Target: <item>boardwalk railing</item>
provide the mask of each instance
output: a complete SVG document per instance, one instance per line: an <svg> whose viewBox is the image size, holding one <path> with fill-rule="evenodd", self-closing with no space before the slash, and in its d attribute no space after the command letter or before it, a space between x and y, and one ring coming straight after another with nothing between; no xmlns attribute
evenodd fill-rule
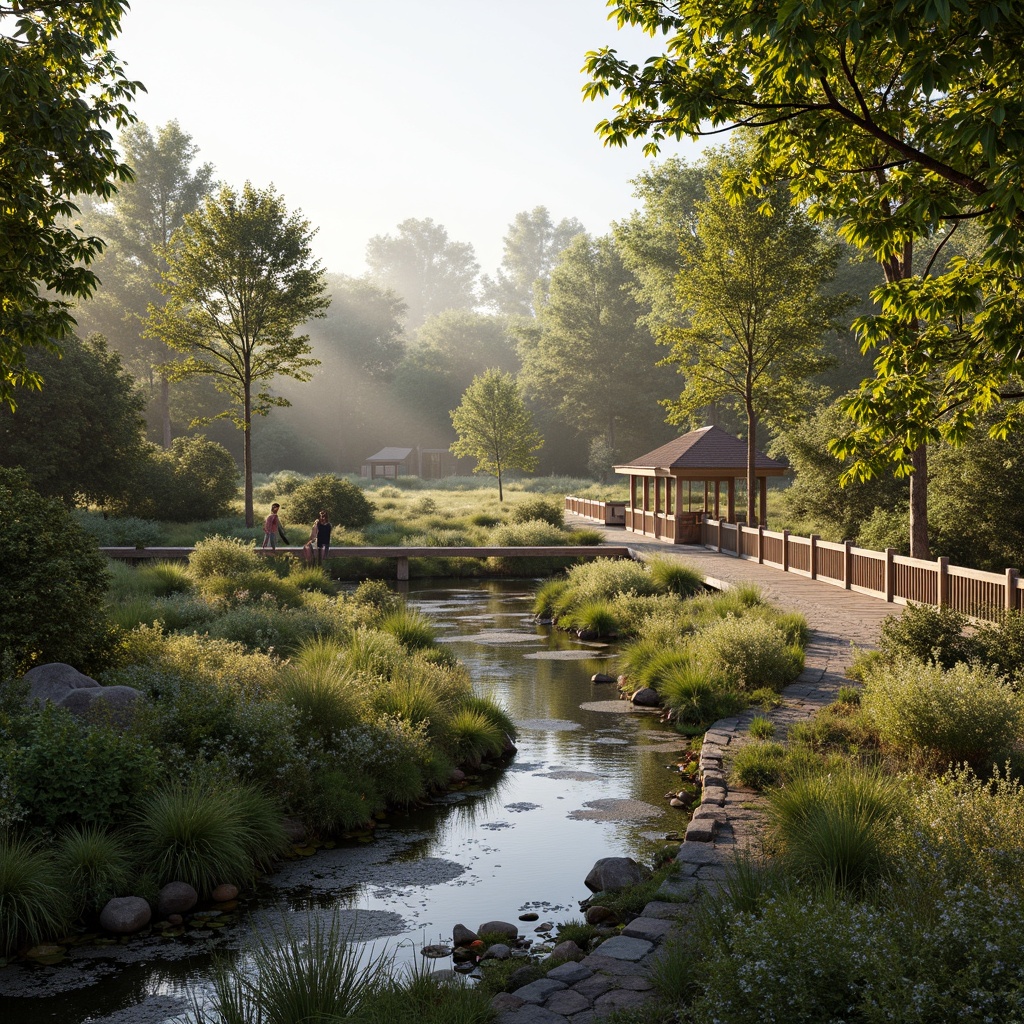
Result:
<svg viewBox="0 0 1024 1024"><path fill-rule="evenodd" d="M631 558L632 554L627 546L600 545L565 545L561 546L444 547L430 546L353 547L341 546L330 549L329 560L352 558L373 558L394 559L396 563L396 579L409 580L409 562L411 558L562 558ZM153 559L187 559L194 549L189 547L100 547L100 551L112 558L131 561ZM276 551L256 549L265 555L286 554L302 556L303 547L278 547Z"/></svg>
<svg viewBox="0 0 1024 1024"><path fill-rule="evenodd" d="M1006 611L1024 611L1024 583L1016 569L1009 568L1002 574L950 565L947 557L925 560L899 555L890 547L883 552L858 547L849 542L837 543L825 541L814 535L807 537L792 535L787 529L780 532L705 518L702 525L702 543L707 547L736 556L899 604L916 603L952 608L974 618L995 619Z"/></svg>
<svg viewBox="0 0 1024 1024"><path fill-rule="evenodd" d="M590 519L610 525L625 525L627 501L599 501L571 496L565 496L565 510Z"/></svg>

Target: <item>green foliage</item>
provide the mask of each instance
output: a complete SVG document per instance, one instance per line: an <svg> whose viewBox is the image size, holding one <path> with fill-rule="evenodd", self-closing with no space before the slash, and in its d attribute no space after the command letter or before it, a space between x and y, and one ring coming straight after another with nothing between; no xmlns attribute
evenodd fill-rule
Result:
<svg viewBox="0 0 1024 1024"><path fill-rule="evenodd" d="M531 414L525 404L518 385L511 374L494 369L477 376L466 390L458 407L451 412L452 424L459 438L451 446L452 453L460 457L471 457L477 459L476 472L484 472L497 477L499 500L503 500L503 475L509 470L533 471L537 461L534 454L543 444L543 440L534 428Z"/></svg>
<svg viewBox="0 0 1024 1024"><path fill-rule="evenodd" d="M799 878L857 890L879 878L890 868L890 853L886 845L890 827L898 816L903 795L893 781L879 774L849 768L828 774L800 775L769 794L769 815L772 834L788 864Z"/></svg>
<svg viewBox="0 0 1024 1024"><path fill-rule="evenodd" d="M5 835L0 837L0 954L7 956L24 943L32 944L61 934L71 922L72 909L55 860L48 851L31 842Z"/></svg>
<svg viewBox="0 0 1024 1024"><path fill-rule="evenodd" d="M418 611L403 608L389 613L379 621L376 628L393 636L408 650L418 650L433 647L436 641L436 631L430 619Z"/></svg>
<svg viewBox="0 0 1024 1024"><path fill-rule="evenodd" d="M981 660L1007 678L1015 678L1021 680L1024 669L1024 612L1011 612L1004 614L996 623L984 623L975 630L974 639L980 653Z"/></svg>
<svg viewBox="0 0 1024 1024"><path fill-rule="evenodd" d="M448 727L451 737L453 753L458 762L479 765L483 758L500 755L504 747L504 732L487 714L474 708L463 708L453 714Z"/></svg>
<svg viewBox="0 0 1024 1024"><path fill-rule="evenodd" d="M270 606L270 612L278 608L294 608L302 603L301 593L295 583L289 578L282 578L270 569L259 568L248 572L236 572L229 575L212 575L201 579L200 586L204 596L213 602L223 602L226 606L245 605L256 602Z"/></svg>
<svg viewBox="0 0 1024 1024"><path fill-rule="evenodd" d="M374 507L363 491L347 479L331 474L321 474L297 486L288 497L287 505L284 510L290 523L312 524L321 510L327 510L329 519L336 531L346 528L361 528L374 521ZM337 537L332 532L332 543L336 543Z"/></svg>
<svg viewBox="0 0 1024 1024"><path fill-rule="evenodd" d="M27 365L26 349L36 345L53 351L74 327L68 300L88 298L99 281L89 265L102 250L103 241L84 232L76 222L75 196L97 196L106 201L130 175L107 128L124 126L133 119L129 106L140 84L126 78L123 68L108 47L118 33L126 5L120 0L104 0L84 7L74 4L24 6L14 10L0 45L0 64L9 71L0 93L0 107L4 112L2 131L10 146L16 137L16 158L5 162L2 179L2 194L19 199L5 205L1 230L9 254L0 273L0 292L5 298L0 327L0 404L14 405L14 388L39 388L38 373Z"/></svg>
<svg viewBox="0 0 1024 1024"><path fill-rule="evenodd" d="M66 825L81 823L105 828L120 825L163 774L160 756L155 748L130 730L123 732L107 725L88 725L65 710L47 702L38 712L27 715L23 738L9 764L10 780L18 799L28 811L30 823L55 831Z"/></svg>
<svg viewBox="0 0 1024 1024"><path fill-rule="evenodd" d="M568 588L568 581L562 578L553 578L541 583L535 593L533 607L535 617L547 619L553 618L555 605Z"/></svg>
<svg viewBox="0 0 1024 1024"><path fill-rule="evenodd" d="M512 506L508 518L509 522L518 524L538 520L546 522L553 526L560 528L564 528L564 506L555 500L539 497L517 502Z"/></svg>
<svg viewBox="0 0 1024 1024"><path fill-rule="evenodd" d="M189 558L189 567L193 576L200 582L206 577L217 576L225 576L229 577L255 571L260 568L261 564L253 543L232 537L212 536L196 543L194 550Z"/></svg>
<svg viewBox="0 0 1024 1024"><path fill-rule="evenodd" d="M879 647L884 657L891 661L911 659L923 662L935 661L944 668L949 668L960 662L969 662L977 656L978 649L972 638L966 634L967 620L965 615L949 607L936 607L910 604L906 606L901 616L887 616L880 629Z"/></svg>
<svg viewBox="0 0 1024 1024"><path fill-rule="evenodd" d="M223 882L242 883L255 876L257 865L263 865L284 848L286 841L283 828L267 800L251 788L222 780L216 785L197 783L165 786L144 800L138 809L134 837L140 858L153 872L161 885L174 880L187 882L203 895Z"/></svg>
<svg viewBox="0 0 1024 1024"><path fill-rule="evenodd" d="M706 591L703 575L698 569L674 559L657 557L650 560L649 565L650 577L659 593L671 593L683 598L691 597Z"/></svg>
<svg viewBox="0 0 1024 1024"><path fill-rule="evenodd" d="M84 532L94 538L97 545L102 547L119 546L136 547L159 546L168 543L163 526L157 522L129 517L106 516L99 511L83 509L75 509L72 513L74 519Z"/></svg>
<svg viewBox="0 0 1024 1024"><path fill-rule="evenodd" d="M31 487L22 471L0 469L0 519L6 523L3 558L0 562L0 650L9 650L19 668L26 669L39 662L62 661L87 669L102 659L107 637L102 617L102 598L107 582L106 559L58 501L41 497ZM45 539L45 552L40 546Z"/></svg>
<svg viewBox="0 0 1024 1024"><path fill-rule="evenodd" d="M779 785L784 775L786 750L781 744L772 742L755 742L743 745L736 754L731 767L731 777L741 785L762 790Z"/></svg>
<svg viewBox="0 0 1024 1024"><path fill-rule="evenodd" d="M990 669L959 663L949 670L943 670L940 665L904 660L870 672L861 701L864 712L877 728L884 742L905 753L920 753L939 764L967 762L978 770L985 770L1012 750L1019 741L1024 725L1024 698L1008 683Z"/></svg>
<svg viewBox="0 0 1024 1024"><path fill-rule="evenodd" d="M362 772L352 773L346 770L327 769L317 772L310 780L302 794L301 808L304 818L314 830L330 834L335 834L363 826L381 806L383 802L374 781Z"/></svg>
<svg viewBox="0 0 1024 1024"><path fill-rule="evenodd" d="M369 609L375 613L385 615L400 608L402 604L402 598L388 584L381 580L364 580L359 583L350 599L353 604Z"/></svg>
<svg viewBox="0 0 1024 1024"><path fill-rule="evenodd" d="M557 926L556 939L557 943L571 941L584 951L588 950L590 942L598 933L596 926L587 924L585 920L576 918L566 921L559 922Z"/></svg>
<svg viewBox="0 0 1024 1024"><path fill-rule="evenodd" d="M690 641L690 645L704 664L714 667L741 689L752 690L762 686L780 690L798 676L803 667L803 652L798 646L788 643L783 632L770 622L758 617L728 617L713 623L702 630Z"/></svg>
<svg viewBox="0 0 1024 1024"><path fill-rule="evenodd" d="M762 716L755 716L751 721L748 730L751 736L756 739L767 740L774 738L776 729L774 723L770 720Z"/></svg>
<svg viewBox="0 0 1024 1024"><path fill-rule="evenodd" d="M358 722L361 702L360 685L356 677L342 667L336 656L333 664L310 664L310 652L320 647L323 642L314 641L312 645L308 643L299 650L295 664L284 677L278 690L279 698L286 704L294 708L297 716L296 722L303 734L315 737L326 744L335 733L355 727Z"/></svg>
<svg viewBox="0 0 1024 1024"><path fill-rule="evenodd" d="M98 913L111 898L128 895L134 867L128 843L121 835L87 825L71 827L61 835L55 856L57 868L70 898L74 901L76 913Z"/></svg>
<svg viewBox="0 0 1024 1024"><path fill-rule="evenodd" d="M543 520L531 520L523 523L512 523L499 525L492 530L489 543L495 546L565 546L571 541L569 531L558 528Z"/></svg>
<svg viewBox="0 0 1024 1024"><path fill-rule="evenodd" d="M609 602L597 600L578 605L567 615L562 616L559 621L561 626L581 632L592 633L599 637L615 637L619 631L618 623Z"/></svg>
<svg viewBox="0 0 1024 1024"><path fill-rule="evenodd" d="M367 1024L489 1024L493 1016L489 994L480 987L467 985L456 977L437 978L426 965L416 965L403 977L391 972L375 990L360 1013L359 1019Z"/></svg>

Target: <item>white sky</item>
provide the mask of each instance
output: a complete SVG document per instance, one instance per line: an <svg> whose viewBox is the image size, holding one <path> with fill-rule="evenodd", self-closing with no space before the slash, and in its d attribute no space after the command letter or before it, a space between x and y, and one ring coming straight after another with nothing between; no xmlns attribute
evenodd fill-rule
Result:
<svg viewBox="0 0 1024 1024"><path fill-rule="evenodd" d="M600 0L134 0L113 48L130 75L147 86L134 109L152 129L176 117L226 184L276 185L291 209L298 207L320 231L313 245L329 271L362 274L366 241L371 235L390 233L406 218L432 218L446 227L452 240L472 242L483 271L492 273L501 260L503 236L516 212L545 204L554 219L576 216L590 232L601 233L636 206L629 183L648 163L637 143L624 150L605 148L592 129L611 107L582 101L584 53L609 44L638 62L655 51L656 42L632 30L617 31ZM694 158L695 147L665 147L662 158L678 151Z"/></svg>

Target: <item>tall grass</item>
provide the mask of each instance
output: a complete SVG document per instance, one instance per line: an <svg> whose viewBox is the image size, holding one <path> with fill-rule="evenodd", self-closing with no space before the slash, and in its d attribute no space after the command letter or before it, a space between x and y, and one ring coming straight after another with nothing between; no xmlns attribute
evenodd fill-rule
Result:
<svg viewBox="0 0 1024 1024"><path fill-rule="evenodd" d="M77 913L98 911L112 898L127 894L133 872L133 865L129 847L123 836L106 832L96 827L86 825L68 829L59 839L56 854L56 864Z"/></svg>
<svg viewBox="0 0 1024 1024"><path fill-rule="evenodd" d="M660 592L676 594L681 597L691 597L704 592L705 586L703 575L699 570L675 559L657 557L648 561L651 579Z"/></svg>
<svg viewBox="0 0 1024 1024"><path fill-rule="evenodd" d="M11 837L2 837L0 841L0 953L7 955L24 943L33 943L60 935L71 921L71 907L53 857L35 843Z"/></svg>
<svg viewBox="0 0 1024 1024"><path fill-rule="evenodd" d="M402 608L391 612L380 621L377 628L393 636L408 650L416 650L430 647L436 642L436 629L428 617L414 609Z"/></svg>
<svg viewBox="0 0 1024 1024"><path fill-rule="evenodd" d="M485 757L500 755L504 748L504 734L501 728L482 711L474 708L463 708L454 713L449 723L448 728L456 760L478 766Z"/></svg>

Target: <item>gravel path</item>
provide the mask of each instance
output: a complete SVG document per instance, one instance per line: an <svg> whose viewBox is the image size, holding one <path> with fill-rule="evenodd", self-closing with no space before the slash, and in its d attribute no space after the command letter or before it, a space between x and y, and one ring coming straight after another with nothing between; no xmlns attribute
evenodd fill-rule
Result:
<svg viewBox="0 0 1024 1024"><path fill-rule="evenodd" d="M801 677L782 691L782 706L769 713L753 710L715 723L705 735L701 753L702 799L689 825L677 859L681 871L663 888L676 896L693 897L704 887L717 886L725 878L727 866L737 851L760 852L763 796L755 791L728 786L728 760L748 738L748 724L757 713L774 721L779 736L793 723L807 719L836 698L855 647L874 647L882 620L900 609L883 601L697 546L667 544L566 513L566 524L602 529L610 543L627 544L639 557L672 556L698 568L710 585L724 589L742 583L757 583L765 597L782 609L800 612L806 617L811 634ZM565 963L540 980L511 993L498 994L492 1003L499 1011L498 1024L589 1024L619 1009L636 1007L653 996L649 973L661 943L685 926L690 910L688 904L659 901L648 904L641 916L578 963Z"/></svg>

